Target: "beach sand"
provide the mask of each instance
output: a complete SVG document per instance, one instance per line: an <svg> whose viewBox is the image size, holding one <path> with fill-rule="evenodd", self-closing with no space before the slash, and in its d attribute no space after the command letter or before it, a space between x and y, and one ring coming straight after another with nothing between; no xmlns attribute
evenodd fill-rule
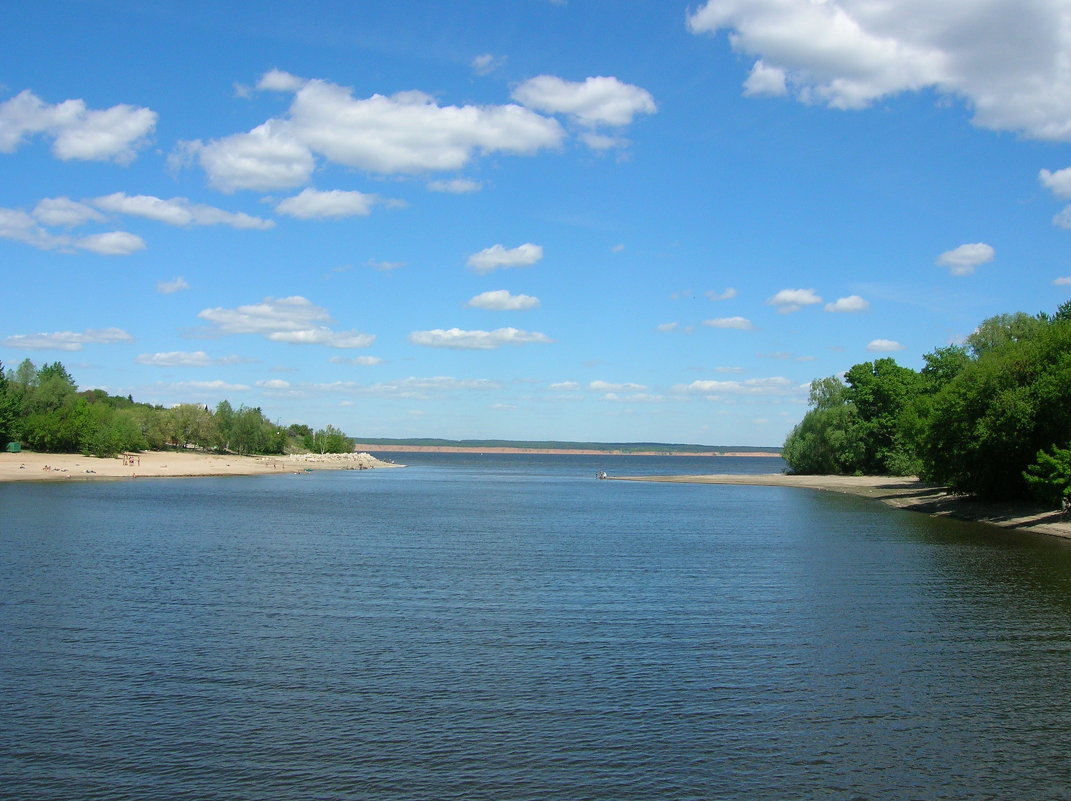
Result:
<svg viewBox="0 0 1071 801"><path fill-rule="evenodd" d="M170 477L225 476L245 476L327 469L362 469L396 467L401 466L382 461L366 453L330 454L306 454L286 456L244 456L213 454L196 451L151 451L110 458L89 457L76 454L49 454L30 452L0 453L0 481L38 481Z"/></svg>
<svg viewBox="0 0 1071 801"><path fill-rule="evenodd" d="M773 474L747 475L727 474L722 475L624 476L609 477L616 480L709 484L794 487L815 490L837 492L875 499L893 507L929 514L994 525L1007 529L1019 530L1071 539L1071 519L1056 510L1046 509L1023 502L993 503L979 501L970 497L949 494L944 487L926 484L913 477L835 476L816 476Z"/></svg>

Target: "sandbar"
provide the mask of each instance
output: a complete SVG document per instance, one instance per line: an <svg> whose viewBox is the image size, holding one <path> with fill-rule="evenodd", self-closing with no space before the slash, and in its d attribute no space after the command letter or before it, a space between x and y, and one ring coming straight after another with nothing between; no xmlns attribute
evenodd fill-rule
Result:
<svg viewBox="0 0 1071 801"><path fill-rule="evenodd" d="M247 476L301 472L308 470L389 468L402 466L375 458L367 453L323 454L300 454L280 456L245 456L176 450L132 453L113 458L101 458L76 454L57 454L30 452L0 453L0 481L37 481L219 476Z"/></svg>
<svg viewBox="0 0 1071 801"><path fill-rule="evenodd" d="M1057 510L1046 509L1027 502L983 502L968 496L951 494L945 487L924 483L913 477L791 475L785 474L720 474L704 475L612 476L613 480L708 484L792 487L849 494L874 499L897 508L1052 536L1071 539L1071 519Z"/></svg>

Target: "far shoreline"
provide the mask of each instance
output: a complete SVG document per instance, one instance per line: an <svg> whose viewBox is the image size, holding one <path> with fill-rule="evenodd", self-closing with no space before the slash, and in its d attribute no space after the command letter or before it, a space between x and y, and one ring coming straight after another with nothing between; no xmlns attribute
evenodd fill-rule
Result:
<svg viewBox="0 0 1071 801"><path fill-rule="evenodd" d="M474 446L428 445L390 445L363 443L358 443L354 446L359 450L371 453L460 453L481 455L490 454L534 454L567 455L630 456L732 457L754 457L781 458L781 453L773 451L732 451L704 452L614 449L584 449L534 448L503 446L478 447Z"/></svg>
<svg viewBox="0 0 1071 801"><path fill-rule="evenodd" d="M966 496L950 494L946 487L924 483L912 477L769 474L716 474L706 475L608 476L608 480L674 483L790 487L847 494L873 499L895 508L991 525L1010 530L1024 531L1071 540L1071 520L1058 510L1049 510L1027 502L985 502Z"/></svg>

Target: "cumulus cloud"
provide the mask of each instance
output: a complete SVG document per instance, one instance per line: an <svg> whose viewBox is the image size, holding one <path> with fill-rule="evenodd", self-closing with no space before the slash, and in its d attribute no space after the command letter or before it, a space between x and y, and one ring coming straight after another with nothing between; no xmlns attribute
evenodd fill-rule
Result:
<svg viewBox="0 0 1071 801"><path fill-rule="evenodd" d="M725 396L782 396L795 394L801 391L799 386L787 378L779 376L748 379L743 381L697 380L690 383L673 386L673 391L678 393L700 395L715 399Z"/></svg>
<svg viewBox="0 0 1071 801"><path fill-rule="evenodd" d="M338 357L331 357L329 360L330 363L351 365L356 366L375 366L382 363L382 358L373 356L361 356L352 358Z"/></svg>
<svg viewBox="0 0 1071 801"><path fill-rule="evenodd" d="M863 298L857 295L851 295L846 297L840 298L833 302L825 305L825 311L835 313L855 313L864 311L868 309L870 304Z"/></svg>
<svg viewBox="0 0 1071 801"><path fill-rule="evenodd" d="M977 267L993 260L995 256L995 250L987 244L979 242L960 245L952 250L944 252L939 256L936 263L940 266L948 267L952 275L959 276L972 275Z"/></svg>
<svg viewBox="0 0 1071 801"><path fill-rule="evenodd" d="M767 304L777 307L779 313L785 314L797 311L805 306L818 304L822 303L822 298L817 295L813 289L783 289L767 300Z"/></svg>
<svg viewBox="0 0 1071 801"><path fill-rule="evenodd" d="M530 266L541 260L543 256L543 247L529 243L525 243L515 248L509 249L500 244L492 246L470 256L466 264L482 275L501 268L508 268Z"/></svg>
<svg viewBox="0 0 1071 801"><path fill-rule="evenodd" d="M675 330L679 327L679 322L670 322L657 325L656 330L663 333L671 332Z"/></svg>
<svg viewBox="0 0 1071 801"><path fill-rule="evenodd" d="M82 332L60 332L23 335L14 335L6 338L0 343L7 347L25 349L48 349L68 351L81 351L86 344L108 344L133 341L133 337L124 330L112 327L104 329L88 329Z"/></svg>
<svg viewBox="0 0 1071 801"><path fill-rule="evenodd" d="M439 106L431 96L417 90L357 99L351 89L323 80L306 80L274 71L260 81L268 88L294 92L292 103L284 116L273 118L249 131L206 142L194 141L180 144L176 161L196 159L207 174L212 185L225 192L247 189L264 190L297 187L307 182L315 166L316 155L334 163L384 175L461 169L478 153L510 153L524 156L559 146L565 134L559 123L516 104L492 106Z"/></svg>
<svg viewBox="0 0 1071 801"><path fill-rule="evenodd" d="M564 381L562 382L557 382L550 384L548 388L555 391L565 391L572 392L577 391L581 388L579 383L575 381Z"/></svg>
<svg viewBox="0 0 1071 801"><path fill-rule="evenodd" d="M1071 286L1071 276L1067 276L1063 277L1058 277L1052 282L1054 286Z"/></svg>
<svg viewBox="0 0 1071 801"><path fill-rule="evenodd" d="M412 332L408 338L411 344L429 347L469 350L492 350L508 345L519 345L533 343L550 343L554 341L542 333L525 331L510 327L497 329L492 331L452 329L438 329Z"/></svg>
<svg viewBox="0 0 1071 801"><path fill-rule="evenodd" d="M238 229L269 229L275 226L274 221L256 217L243 213L230 212L208 205L191 203L188 199L181 197L165 199L149 195L127 195L121 191L112 194L95 198L89 201L96 208L109 212L140 217L176 226L197 226L225 225Z"/></svg>
<svg viewBox="0 0 1071 801"><path fill-rule="evenodd" d="M838 109L858 109L895 93L931 89L953 98L963 98L973 108L975 124L992 129L1020 131L1039 140L1071 140L1071 70L1067 69L1065 54L1071 49L1071 8L1062 0L1038 0L1028 3L985 3L972 0L901 0L895 3L878 0L709 0L687 17L691 32L712 34L727 29L734 50L757 58L748 81L751 94L775 93L780 89L775 70L784 73L785 89L802 102L822 103Z"/></svg>
<svg viewBox="0 0 1071 801"><path fill-rule="evenodd" d="M781 68L768 65L760 58L753 66L744 85L744 94L750 96L783 96L788 94L787 77L785 70Z"/></svg>
<svg viewBox="0 0 1071 801"><path fill-rule="evenodd" d="M490 310L525 310L538 307L540 302L537 297L521 294L513 295L507 290L492 290L476 295L467 302L468 307Z"/></svg>
<svg viewBox="0 0 1071 801"><path fill-rule="evenodd" d="M473 58L471 64L473 71L480 75L489 75L502 67L506 60L505 56L495 56L492 54L481 54Z"/></svg>
<svg viewBox="0 0 1071 801"><path fill-rule="evenodd" d="M279 213L301 219L331 218L336 219L353 216L366 216L370 214L374 205L380 200L377 195L351 191L336 190L320 191L311 188L307 188L297 195L283 200L274 206Z"/></svg>
<svg viewBox="0 0 1071 801"><path fill-rule="evenodd" d="M704 296L711 301L716 302L731 299L736 297L738 293L735 288L730 287L721 292L718 292L711 290L704 293Z"/></svg>
<svg viewBox="0 0 1071 801"><path fill-rule="evenodd" d="M1053 224L1064 229L1071 229L1071 205L1065 207L1057 214L1052 219Z"/></svg>
<svg viewBox="0 0 1071 801"><path fill-rule="evenodd" d="M1044 169L1040 170L1039 175L1039 181L1056 196L1064 199L1071 198L1071 166L1054 172Z"/></svg>
<svg viewBox="0 0 1071 801"><path fill-rule="evenodd" d="M87 204L74 201L66 197L41 199L37 204L32 213L33 218L48 226L76 227L89 222L102 222L106 218L96 210Z"/></svg>
<svg viewBox="0 0 1071 801"><path fill-rule="evenodd" d="M84 249L103 255L127 255L146 248L146 244L140 237L131 233L122 231L114 231L81 237L73 242L76 247Z"/></svg>
<svg viewBox="0 0 1071 801"><path fill-rule="evenodd" d="M175 351L173 352L161 352L153 354L141 354L136 357L136 362L144 365L162 367L199 367L237 363L242 360L237 356L215 358L211 357L204 351L187 352Z"/></svg>
<svg viewBox="0 0 1071 801"><path fill-rule="evenodd" d="M732 317L727 317L704 320L702 325L709 327L724 329L749 330L754 330L755 327L748 318L740 316L734 316Z"/></svg>
<svg viewBox="0 0 1071 801"><path fill-rule="evenodd" d="M898 342L893 340L883 339L876 339L867 344L866 349L871 352L894 352L904 350L905 346Z"/></svg>
<svg viewBox="0 0 1071 801"><path fill-rule="evenodd" d="M589 389L598 392L641 392L647 389L645 385L634 383L618 383L597 380L589 382Z"/></svg>
<svg viewBox="0 0 1071 801"><path fill-rule="evenodd" d="M161 294L169 294L190 289L189 285L181 275L170 281L161 281L156 283L156 291Z"/></svg>
<svg viewBox="0 0 1071 801"><path fill-rule="evenodd" d="M61 160L113 161L122 164L131 163L155 126L158 114L150 109L121 104L102 110L89 109L82 99L70 99L58 104L48 104L28 89L0 104L0 152L13 153L28 136L40 134L53 139L52 153Z"/></svg>
<svg viewBox="0 0 1071 801"><path fill-rule="evenodd" d="M550 113L564 113L586 126L608 125L620 127L630 124L636 114L650 114L658 110L650 93L639 87L622 82L613 77L590 77L582 82L567 81L552 75L541 75L523 82L512 93L512 98L530 108Z"/></svg>
<svg viewBox="0 0 1071 801"><path fill-rule="evenodd" d="M201 311L197 316L214 324L214 334L256 334L273 341L294 344L319 345L337 348L361 348L371 345L376 336L355 331L334 331L326 324L333 321L327 310L300 296L294 296L279 299L267 298L262 303L240 306L234 309L212 308Z"/></svg>

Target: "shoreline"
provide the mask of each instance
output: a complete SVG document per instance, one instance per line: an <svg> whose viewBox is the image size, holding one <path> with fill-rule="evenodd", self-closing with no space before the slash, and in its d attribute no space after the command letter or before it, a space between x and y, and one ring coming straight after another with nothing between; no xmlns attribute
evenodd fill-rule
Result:
<svg viewBox="0 0 1071 801"><path fill-rule="evenodd" d="M367 453L323 454L301 454L270 456L243 456L192 451L148 451L105 458L72 454L25 452L0 454L0 482L74 480L127 479L139 478L249 476L305 472L309 470L354 470L392 468L405 466L381 460Z"/></svg>
<svg viewBox="0 0 1071 801"><path fill-rule="evenodd" d="M804 489L835 492L873 499L895 508L996 526L1008 530L1024 531L1071 540L1071 520L1058 510L1048 510L1028 502L985 502L968 497L948 494L945 487L923 483L914 477L846 476L817 476L777 474L723 474L719 475L609 476L608 480L704 484L794 487Z"/></svg>
<svg viewBox="0 0 1071 801"><path fill-rule="evenodd" d="M683 451L571 449L551 448L531 448L504 446L485 447L414 445L380 445L365 443L356 443L355 448L371 453L379 452L390 453L462 453L483 455L488 454L537 454L562 455L651 456L713 457L756 457L779 458L782 454L772 451L761 451L687 452Z"/></svg>

